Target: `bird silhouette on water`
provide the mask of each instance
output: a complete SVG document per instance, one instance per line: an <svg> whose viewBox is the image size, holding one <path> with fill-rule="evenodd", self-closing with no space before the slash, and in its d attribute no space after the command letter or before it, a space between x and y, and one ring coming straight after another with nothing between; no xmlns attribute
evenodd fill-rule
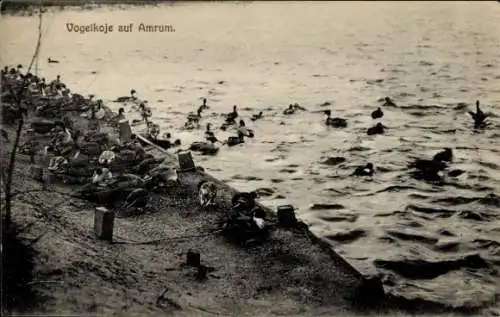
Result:
<svg viewBox="0 0 500 317"><path fill-rule="evenodd" d="M480 103L478 99L476 102L476 112L470 111L469 112L474 121L474 128L480 128L485 127L487 123L486 120L488 118L489 114L483 112L480 108Z"/></svg>
<svg viewBox="0 0 500 317"><path fill-rule="evenodd" d="M445 148L444 150L435 154L431 160L427 159L416 159L414 162L410 163L408 167L412 168L415 170L410 174L418 179L422 179L430 181L442 181L441 177L439 173L446 169L448 166L446 162L452 162L453 158L453 152L451 148Z"/></svg>
<svg viewBox="0 0 500 317"><path fill-rule="evenodd" d="M347 120L343 118L338 117L332 118L331 115L331 110L325 110L324 113L327 116L326 121L326 125L338 128L343 128L347 127Z"/></svg>
<svg viewBox="0 0 500 317"><path fill-rule="evenodd" d="M384 101L383 107L397 107L397 106L392 100L390 97L385 97L384 99L385 103Z"/></svg>
<svg viewBox="0 0 500 317"><path fill-rule="evenodd" d="M382 118L384 114L380 107L379 107L371 113L372 120L373 119L377 119Z"/></svg>
<svg viewBox="0 0 500 317"><path fill-rule="evenodd" d="M387 127L383 125L383 124L379 122L374 126L367 129L367 135L373 135L380 134L384 134Z"/></svg>

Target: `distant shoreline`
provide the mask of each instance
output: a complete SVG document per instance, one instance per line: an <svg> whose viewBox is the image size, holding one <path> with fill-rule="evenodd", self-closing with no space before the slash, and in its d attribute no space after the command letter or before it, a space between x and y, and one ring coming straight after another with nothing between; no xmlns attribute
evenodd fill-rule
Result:
<svg viewBox="0 0 500 317"><path fill-rule="evenodd" d="M78 7L90 9L94 7L98 7L102 5L120 5L143 6L163 4L185 3L194 2L219 2L217 1L189 0L178 1L172 0L96 0L92 1L82 0L42 0L43 7L58 7L63 10L66 7ZM1 10L2 14L17 13L32 13L40 6L40 0L3 0L1 2Z"/></svg>

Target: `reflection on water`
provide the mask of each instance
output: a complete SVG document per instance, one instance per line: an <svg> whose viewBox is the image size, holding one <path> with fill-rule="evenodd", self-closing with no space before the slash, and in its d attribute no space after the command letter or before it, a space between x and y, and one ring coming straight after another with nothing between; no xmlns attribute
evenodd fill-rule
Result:
<svg viewBox="0 0 500 317"><path fill-rule="evenodd" d="M365 273L384 273L387 287L404 294L459 305L490 301L498 290L499 281L491 272L500 263L499 216L500 162L498 120L484 133L472 133L466 105L480 98L486 110L500 112L499 70L500 48L500 7L494 2L406 3L333 2L291 3L203 3L127 9L105 8L89 11L68 10L44 15L44 38L38 70L50 79L60 73L67 84L77 92L94 93L109 101L135 88L140 98L147 99L161 127L187 143L199 140L204 133L179 131L186 117L206 96L212 112L229 112L234 104L239 105L241 115L257 134L243 146L223 149L216 158L197 158L213 175L228 180L239 189L269 188L265 203L275 205L287 202L297 206L301 218L312 225L313 230L329 238L339 251ZM36 17L3 17L1 23L2 63L27 63L34 48L37 22ZM442 187L411 179L404 170L409 158L430 156L443 147L455 148L454 168L466 170L460 177L447 179ZM68 33L65 23L86 24L115 24L171 24L177 32L165 33ZM384 136L365 136L366 128L374 124L370 114L382 96L391 96L400 107L384 108L385 116L380 120L389 128ZM333 115L348 118L349 127L342 130L324 127L324 116L317 112L331 108ZM372 161L378 169L372 179L349 177L355 167ZM281 112L288 104L296 102L307 108L307 112L284 117ZM223 119L215 113L202 120L219 127ZM261 110L265 112L262 120L251 122L249 117ZM48 56L58 59L60 64L45 63ZM220 139L231 134L215 130Z"/></svg>

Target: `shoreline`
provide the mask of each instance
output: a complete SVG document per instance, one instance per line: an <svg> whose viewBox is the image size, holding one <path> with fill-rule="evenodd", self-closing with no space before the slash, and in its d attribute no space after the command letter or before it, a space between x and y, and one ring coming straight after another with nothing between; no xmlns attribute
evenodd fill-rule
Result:
<svg viewBox="0 0 500 317"><path fill-rule="evenodd" d="M55 184L50 194L40 189L40 184L28 177L29 161L26 156L18 154L14 183L16 191L28 191L20 194L15 202L14 221L21 225L28 223L34 224L25 235L32 236L45 232L35 246L37 253L34 285L36 293L44 300L30 312L43 313L109 313L125 312L129 315L156 315L166 310L151 301L159 295L161 288L168 284L175 294L170 300L182 309L168 307L180 315L206 312L215 309L228 315L253 312L259 315L299 315L305 312L328 308L329 313L353 314L357 311L424 311L465 312L462 308L455 309L438 304L419 300L409 300L384 293L381 281L366 278L335 252L329 243L313 234L302 221L294 230L274 226L270 237L257 247L249 249L232 244L213 232L214 226L230 207L230 200L236 189L201 171L181 171L178 175L181 186L166 195L154 195L154 211L134 217L116 218L115 223L115 241L110 244L96 239L91 231L96 204L71 196L71 187ZM217 183L219 190L216 210L209 213L198 210L195 186L202 178ZM188 249L200 250L202 261L214 270L206 282L193 281L192 273L184 267L182 259ZM276 213L264 206L269 221L276 224ZM54 200L62 202L65 206L51 207ZM165 158L169 161L178 160L170 153ZM114 298L110 304L106 298Z"/></svg>
<svg viewBox="0 0 500 317"><path fill-rule="evenodd" d="M180 1L172 0L98 0L90 1L68 0L42 0L43 7L49 9L57 8L62 11L66 8L80 8L89 10L103 6L107 6L124 5L133 7L148 6L156 6L162 4L168 4L172 5L185 3L208 2L220 2L222 1L190 0L182 0ZM40 1L34 0L3 0L1 6L1 14L14 15L22 13L32 14L36 13L40 5Z"/></svg>

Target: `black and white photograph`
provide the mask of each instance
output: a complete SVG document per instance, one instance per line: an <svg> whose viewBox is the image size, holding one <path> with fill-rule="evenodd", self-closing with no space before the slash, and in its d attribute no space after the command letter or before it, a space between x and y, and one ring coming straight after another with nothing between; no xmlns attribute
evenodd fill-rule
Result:
<svg viewBox="0 0 500 317"><path fill-rule="evenodd" d="M371 316L500 316L500 1L310 1L2 0L0 22L1 113L0 117L1 309L2 316L246 316L250 317Z"/></svg>

